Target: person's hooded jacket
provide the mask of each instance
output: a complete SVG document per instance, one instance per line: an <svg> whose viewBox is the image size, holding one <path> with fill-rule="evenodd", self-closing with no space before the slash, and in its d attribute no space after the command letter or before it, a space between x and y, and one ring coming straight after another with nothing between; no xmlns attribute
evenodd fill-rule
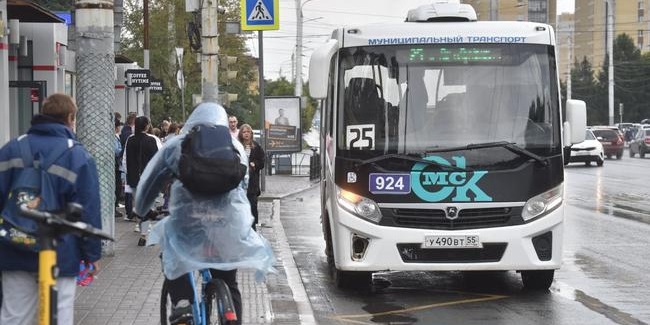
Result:
<svg viewBox="0 0 650 325"><path fill-rule="evenodd" d="M98 176L95 162L83 146L79 145L70 146L76 141L76 137L70 129L63 124L45 115L36 115L32 121L32 125L27 134L32 153L37 161L39 157L46 157L55 147L62 146L72 147L54 163L62 172L54 180L53 188L57 189L60 196L59 201L62 205L67 202L75 202L83 205L83 213L80 221L87 223L96 228L101 229L100 201L99 193ZM78 274L80 261L96 262L101 256L101 244L99 239L85 239L72 235L65 235L57 241L57 264L60 271L59 276L74 276ZM0 149L0 211L7 202L8 193L11 189L12 182L23 170L19 144L17 139L13 139ZM34 252L29 252L0 241L0 271L17 271L38 272L38 254Z"/></svg>
<svg viewBox="0 0 650 325"><path fill-rule="evenodd" d="M163 255L163 270L167 278L174 279L188 272L205 268L228 270L240 268L257 268L259 276L275 271L272 266L275 260L269 243L251 228L253 219L246 193L247 177L234 189L226 193L212 196L195 195L188 191L179 180L174 178L179 172L178 166L181 155L181 144L188 131L198 124L227 125L228 121L226 111L217 103L203 103L196 107L186 122L180 134L166 142L150 161L141 177L137 188L135 204L135 213L143 215L152 207L158 194L168 182L172 181L169 209L170 215L155 225L147 241L147 245L160 244ZM239 153L241 164L248 167L248 160L243 147L234 137L233 144Z"/></svg>

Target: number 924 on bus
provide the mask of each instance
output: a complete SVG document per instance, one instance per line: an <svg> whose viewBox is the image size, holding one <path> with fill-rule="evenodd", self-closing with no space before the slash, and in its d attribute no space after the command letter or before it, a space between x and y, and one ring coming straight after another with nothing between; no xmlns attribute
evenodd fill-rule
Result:
<svg viewBox="0 0 650 325"><path fill-rule="evenodd" d="M369 173L369 191L374 194L407 194L411 192L410 174L404 173Z"/></svg>

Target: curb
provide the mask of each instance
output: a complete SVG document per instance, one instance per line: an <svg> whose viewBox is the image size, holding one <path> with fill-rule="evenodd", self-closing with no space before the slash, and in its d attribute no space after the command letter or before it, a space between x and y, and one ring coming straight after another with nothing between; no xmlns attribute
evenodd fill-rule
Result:
<svg viewBox="0 0 650 325"><path fill-rule="evenodd" d="M319 182L311 182L311 184L307 187L303 188L299 188L295 190L288 193L269 195L262 194L258 199L259 201L272 202L275 200L282 199L287 197L310 189L316 186L318 186Z"/></svg>
<svg viewBox="0 0 650 325"><path fill-rule="evenodd" d="M297 308L300 324L304 324L308 325L317 324L315 318L311 303L308 297L300 275L300 272L297 267L280 218L280 200L274 198L271 216L272 221L276 234L279 245L279 254L281 258L287 281Z"/></svg>

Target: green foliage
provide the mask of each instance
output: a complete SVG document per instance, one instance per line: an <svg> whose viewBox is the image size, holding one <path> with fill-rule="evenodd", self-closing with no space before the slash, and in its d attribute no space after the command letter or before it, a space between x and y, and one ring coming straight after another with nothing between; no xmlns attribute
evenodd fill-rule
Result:
<svg viewBox="0 0 650 325"><path fill-rule="evenodd" d="M265 86L265 96L293 96L295 87L293 83L288 81L286 78L282 77L280 79L272 81L267 79Z"/></svg>
<svg viewBox="0 0 650 325"><path fill-rule="evenodd" d="M185 78L185 101L186 117L191 113L192 94L201 94L201 68L196 59L196 53L191 51L187 31L187 24L191 21L201 23L199 14L185 12L185 0L149 0L149 46L150 68L153 76L164 81L164 90L162 94L151 94L151 117L154 125L169 117L176 121L182 120L181 92L177 85L176 76L178 68L175 56L175 47L184 47L183 69ZM226 35L224 22L239 20L239 1L231 0L221 0L220 5L226 7L226 12L219 15L219 41L220 55L238 56L238 61L231 69L238 70L238 77L234 80L226 80L223 67L219 72L219 92L237 93L238 97L237 101L225 105L228 113L237 115L240 120L250 123L255 127L260 123L255 123L260 101L253 90L251 94L250 86L256 84L256 61L246 54L244 35ZM124 26L121 41L123 54L143 66L144 26L141 0L124 0Z"/></svg>
<svg viewBox="0 0 650 325"><path fill-rule="evenodd" d="M638 122L650 115L650 110L647 104L650 100L650 84L647 76L650 75L650 55L642 55L631 39L627 34L621 34L615 39L614 46L614 119L615 123L619 121L619 103L624 103L623 122ZM609 71L609 59L606 54L602 68L594 81L592 64L585 58L580 62L575 62L572 71L572 98L584 100L587 105L587 121L589 125L605 125L609 123L608 85Z"/></svg>
<svg viewBox="0 0 650 325"><path fill-rule="evenodd" d="M601 114L601 110L599 110L598 93L596 82L594 79L594 73L592 65L585 56L581 61L576 60L572 69L571 75L572 91L572 99L579 99L585 101L587 105L587 111L588 124L594 125L599 123L592 122L602 118Z"/></svg>
<svg viewBox="0 0 650 325"><path fill-rule="evenodd" d="M309 84L305 83L303 86L303 96L306 96L307 100L306 107L303 109L302 116L303 133L306 133L310 131L312 126L312 121L318 109L318 101L314 99L310 96L309 89Z"/></svg>

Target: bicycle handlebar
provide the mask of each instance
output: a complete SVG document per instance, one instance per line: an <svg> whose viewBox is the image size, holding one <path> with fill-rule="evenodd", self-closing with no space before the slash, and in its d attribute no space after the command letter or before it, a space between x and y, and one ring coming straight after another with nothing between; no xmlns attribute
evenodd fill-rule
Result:
<svg viewBox="0 0 650 325"><path fill-rule="evenodd" d="M108 234L86 223L79 221L72 221L66 220L66 216L71 216L77 219L82 210L81 205L74 203L70 203L65 211L56 213L52 212L40 211L29 208L25 205L20 205L20 211L22 215L39 223L47 227L56 228L64 233L74 233L83 236L94 237L106 240L114 241L114 239Z"/></svg>

